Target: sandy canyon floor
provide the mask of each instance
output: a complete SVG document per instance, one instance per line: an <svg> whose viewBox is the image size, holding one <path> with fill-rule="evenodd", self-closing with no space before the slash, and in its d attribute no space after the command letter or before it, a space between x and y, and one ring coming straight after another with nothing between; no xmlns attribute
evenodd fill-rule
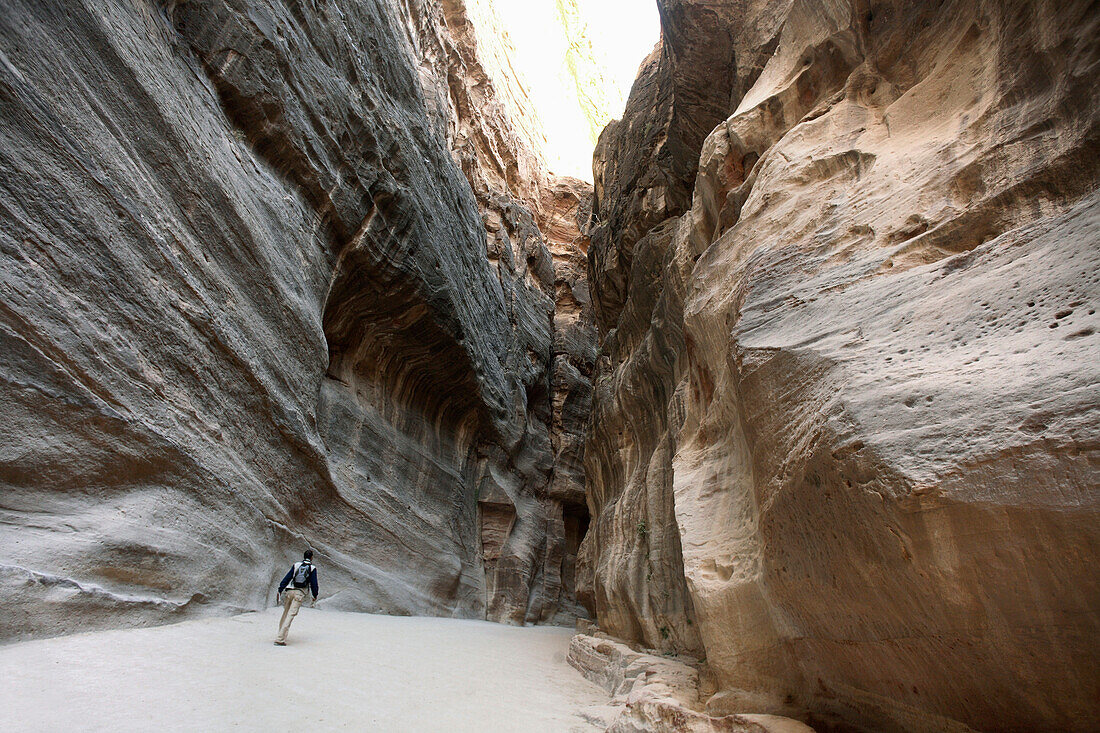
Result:
<svg viewBox="0 0 1100 733"><path fill-rule="evenodd" d="M275 608L229 618L200 619L168 626L89 633L13 644L0 648L0 700L5 710L0 729L30 731L92 730L107 731L287 730L428 731L593 731L583 712L607 704L607 695L565 663L571 630L545 627L519 628L477 621L399 617L303 609L295 621L286 648L272 645L279 613Z"/></svg>

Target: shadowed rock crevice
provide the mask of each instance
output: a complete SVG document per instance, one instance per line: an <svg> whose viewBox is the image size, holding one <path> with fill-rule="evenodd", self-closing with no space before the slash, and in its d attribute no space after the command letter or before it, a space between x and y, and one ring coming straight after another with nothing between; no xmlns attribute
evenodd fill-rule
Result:
<svg viewBox="0 0 1100 733"><path fill-rule="evenodd" d="M431 309L415 291L415 279L388 264L386 241L411 236L395 206L376 205L340 261L340 268L328 296L323 322L329 350L329 367L320 388L317 428L325 442L333 479L345 501L360 508L374 529L363 559L379 567L402 567L408 584L418 588L423 599L463 614L484 614L478 563L473 495L477 469L476 444L483 439L482 426L489 425L472 365L458 342L440 326ZM439 562L441 549L456 559L452 562ZM393 591L379 588L375 596Z"/></svg>

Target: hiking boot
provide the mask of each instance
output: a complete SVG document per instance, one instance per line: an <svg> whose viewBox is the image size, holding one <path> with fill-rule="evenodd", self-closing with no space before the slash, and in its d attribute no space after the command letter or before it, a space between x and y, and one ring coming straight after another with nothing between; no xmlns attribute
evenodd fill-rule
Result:
<svg viewBox="0 0 1100 733"><path fill-rule="evenodd" d="M275 640L274 645L282 646L286 646L286 642L276 641Z"/></svg>

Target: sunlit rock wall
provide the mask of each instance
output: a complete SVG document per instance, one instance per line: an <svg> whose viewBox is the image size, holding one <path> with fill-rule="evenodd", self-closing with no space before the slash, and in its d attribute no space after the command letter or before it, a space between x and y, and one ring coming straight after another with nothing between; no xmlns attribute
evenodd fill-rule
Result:
<svg viewBox="0 0 1100 733"><path fill-rule="evenodd" d="M1094 662L1100 631L1098 455L1100 406L1100 260L1100 101L1097 97L1100 15L1089 3L896 2L707 3L705 26L692 19L692 3L664 3L665 49L654 55L638 80L623 122L608 128L598 150L590 274L602 345L586 459L593 528L581 551L580 593L611 634L702 653L719 690L706 705L711 712L779 712L871 730L1065 730L1090 728L1100 714ZM713 66L713 98L684 100L718 112L727 88L729 104L704 142L678 121L676 89L699 75L667 48L679 38L719 51L727 39L739 39L730 64Z"/></svg>
<svg viewBox="0 0 1100 733"><path fill-rule="evenodd" d="M307 543L317 549L324 603L336 608L530 621L567 619L573 596L561 596L569 545L565 504L552 496L557 277L553 257L537 226L543 188L536 157L511 125L462 28L459 3L330 0L309 5L251 0L38 3L13 1L0 14L0 242L0 482L3 486L0 564L7 607L0 636L9 638L170 619L184 614L262 608L284 568Z"/></svg>

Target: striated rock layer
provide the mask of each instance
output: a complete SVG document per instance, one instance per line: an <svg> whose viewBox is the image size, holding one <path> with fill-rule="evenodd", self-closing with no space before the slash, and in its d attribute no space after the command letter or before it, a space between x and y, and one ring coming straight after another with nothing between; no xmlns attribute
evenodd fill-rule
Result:
<svg viewBox="0 0 1100 733"><path fill-rule="evenodd" d="M1093 661L1100 652L1100 589L1094 569L1100 548L1100 276L1100 15L1092 3L893 2L678 2L661 2L665 39L641 71L623 121L606 129L596 153L590 280L601 343L586 461L592 530L581 549L578 591L607 632L656 647L703 653L720 690L705 704L709 713L783 713L870 730L1087 730L1100 718L1100 685ZM712 84L698 85L700 57L714 64ZM718 115L705 140L694 129Z"/></svg>
<svg viewBox="0 0 1100 733"><path fill-rule="evenodd" d="M594 154L595 195L590 226L590 284L596 321L601 333L601 354L585 456L589 502L596 528L581 552L578 590L605 627L619 635L655 647L702 651L684 575L682 554L674 516L672 461L682 420L682 394L678 393L682 347L682 302L690 270L672 266L677 218L690 208L699 150L707 134L729 114L731 102L759 75L758 60L774 44L788 3L710 3L678 1L660 3L664 38L642 65L622 119L605 128Z"/></svg>
<svg viewBox="0 0 1100 733"><path fill-rule="evenodd" d="M311 4L240 0L39 3L12 0L0 15L0 433L0 580L7 603L0 638L55 634L79 628L166 620L182 613L262 608L285 566L307 542L317 550L326 604L343 609L492 618L515 623L567 619L573 611L571 567L587 515L577 500L575 468L554 474L555 452L580 460L575 437L591 359L576 328L555 323L560 291L585 292L582 270L556 267L576 244L576 221L562 214L554 253L538 229L560 211L543 203L552 188L525 133L512 128L481 63L462 3L322 0Z"/></svg>

